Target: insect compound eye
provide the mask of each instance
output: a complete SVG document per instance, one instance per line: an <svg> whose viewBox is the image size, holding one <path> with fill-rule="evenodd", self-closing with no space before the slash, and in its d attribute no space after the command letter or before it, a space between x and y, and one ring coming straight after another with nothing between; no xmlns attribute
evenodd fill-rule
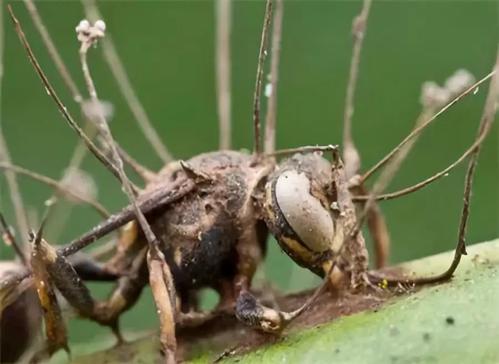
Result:
<svg viewBox="0 0 499 364"><path fill-rule="evenodd" d="M330 249L333 241L335 229L332 215L321 203L319 199L311 194L311 183L305 174L294 170L287 170L280 174L275 183L275 199L282 214L285 219L294 232L307 247L314 252L319 253Z"/></svg>

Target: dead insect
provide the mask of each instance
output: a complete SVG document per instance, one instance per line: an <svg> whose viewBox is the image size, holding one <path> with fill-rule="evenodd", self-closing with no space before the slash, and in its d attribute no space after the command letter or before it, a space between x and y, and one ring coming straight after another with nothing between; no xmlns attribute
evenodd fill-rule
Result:
<svg viewBox="0 0 499 364"><path fill-rule="evenodd" d="M19 22L9 6L10 14L19 37L41 81L68 123L91 151L119 181L130 200L130 205L63 247L56 249L43 239L43 229L31 234L31 260L25 259L29 269L3 281L0 286L1 293L9 292L21 282L35 283L45 321L48 354L68 346L55 289L59 291L81 316L111 327L121 341L118 323L120 316L136 302L144 286L150 283L161 325L160 339L166 362L176 361L175 325L196 325L213 317L216 312L198 313L193 295L202 287L213 287L222 297L218 308L231 312L244 323L267 332L279 333L295 318L305 310L326 287L353 289L363 286L375 287L382 282L387 285L429 283L451 278L465 249L464 240L472 178L480 146L491 127L497 99L497 68L478 82L463 82L448 93L446 99L434 98L429 100L423 120L391 153L364 175L359 175L359 157L349 133L358 63L370 5L367 0L353 26L355 47L347 96L343 159L337 146L305 147L274 151L277 76L283 2L276 1L272 38L271 79L267 111L264 150L261 145L260 128L260 102L263 79L263 67L268 45L273 3L267 0L258 61L254 103L254 150L252 154L226 150L203 154L186 161L170 162L156 174L137 163L113 140L87 64L87 54L90 47L101 40L107 56L112 58L113 49L105 38L105 23L99 20L92 23L84 19L77 27L82 69L90 98L85 102L59 56L32 2L27 0L26 5L64 80L98 136L99 146L80 128L59 98L33 53ZM384 265L388 252L388 234L375 200L391 197L381 194L420 132L451 106L488 79L492 79L488 100L476 140L460 159L440 173L395 195L401 195L417 190L442 176L467 157L471 156L465 187L465 199L455 260L447 271L437 277L393 279L375 274L368 270L367 250L360 229L366 219L375 242L378 266ZM264 255L268 231L274 235L285 252L297 263L324 278L324 284L302 306L290 313L263 306L250 291L252 278ZM112 257L101 264L87 256L71 261L70 257L93 242L118 229L120 233ZM82 279L100 279L117 280L117 285L106 301L94 301ZM159 154L168 162L169 154L159 141L132 92L129 101ZM219 1L220 61L227 61L226 26L229 2ZM221 130L227 131L227 81L221 69L219 76ZM141 189L130 182L123 169L123 160L144 179L145 188ZM376 170L384 166L383 174L369 193L363 183ZM94 3L85 3L89 18L100 19ZM0 166L8 171L24 173L7 161ZM116 78L128 89L126 77L122 73ZM91 199L77 194L77 198L98 207ZM51 184L61 192L65 187L52 179ZM222 146L227 147L227 140L222 137ZM288 156L277 163L280 156Z"/></svg>

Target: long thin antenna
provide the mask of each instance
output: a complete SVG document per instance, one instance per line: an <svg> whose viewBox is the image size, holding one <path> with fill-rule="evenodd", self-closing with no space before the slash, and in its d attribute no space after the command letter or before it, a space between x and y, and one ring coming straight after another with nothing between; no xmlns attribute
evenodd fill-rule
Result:
<svg viewBox="0 0 499 364"><path fill-rule="evenodd" d="M164 143L161 140L151 121L133 88L127 73L110 35L106 33L106 38L102 39L101 45L104 57L109 66L111 72L116 80L120 90L144 135L151 145L151 146L164 163L168 163L174 159ZM88 18L94 21L102 18L96 3L94 0L82 0L82 4L85 12Z"/></svg>
<svg viewBox="0 0 499 364"><path fill-rule="evenodd" d="M351 177L356 174L360 167L360 157L353 140L352 131L352 121L354 110L355 93L358 77L360 63L360 59L367 22L371 5L371 0L364 0L362 10L353 21L352 32L354 41L347 87L343 123L343 154L347 176Z"/></svg>
<svg viewBox="0 0 499 364"><path fill-rule="evenodd" d="M276 135L277 99L277 90L279 74L279 68L282 32L283 10L283 0L276 0L272 30L271 50L270 81L266 89L266 95L268 98L265 122L264 149L264 153L272 153L275 151Z"/></svg>
<svg viewBox="0 0 499 364"><path fill-rule="evenodd" d="M261 97L263 73L265 59L267 55L268 41L268 35L272 13L272 0L267 0L266 4L264 20L261 37L257 68L253 105L254 148L254 152L257 156L261 154L261 139L260 135L261 125L260 115L261 103Z"/></svg>
<svg viewBox="0 0 499 364"><path fill-rule="evenodd" d="M227 150L231 148L231 67L230 48L231 20L231 0L216 0L215 4L216 12L216 56L215 60L216 66L216 82L217 102L219 122L219 149L223 150Z"/></svg>
<svg viewBox="0 0 499 364"><path fill-rule="evenodd" d="M23 246L27 242L29 230L29 226L23 201L15 173L10 171L6 171L5 175L16 219L16 224L19 230ZM4 49L4 20L3 7L4 5L2 0L0 0L0 111L1 111L2 90L4 67L3 61ZM0 112L0 161L11 163L10 155L7 144L2 131L2 121L1 119L2 113Z"/></svg>

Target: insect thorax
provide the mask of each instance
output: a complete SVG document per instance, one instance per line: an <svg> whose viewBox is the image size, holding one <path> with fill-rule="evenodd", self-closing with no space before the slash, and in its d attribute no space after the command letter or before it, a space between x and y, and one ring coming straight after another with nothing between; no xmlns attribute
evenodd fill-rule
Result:
<svg viewBox="0 0 499 364"><path fill-rule="evenodd" d="M163 251L174 276L174 280L178 290L191 289L206 286L216 286L222 279L230 279L235 275L238 258L236 246L247 229L256 231L256 237L260 246L264 247L267 231L263 224L258 222L253 210L252 191L264 175L261 165L253 163L254 159L248 154L229 151L202 154L187 161L183 166L177 162L167 165L158 175L157 180L152 184L172 184L181 179L195 178L197 186L191 193L157 213L151 219L152 227L155 233L162 242Z"/></svg>

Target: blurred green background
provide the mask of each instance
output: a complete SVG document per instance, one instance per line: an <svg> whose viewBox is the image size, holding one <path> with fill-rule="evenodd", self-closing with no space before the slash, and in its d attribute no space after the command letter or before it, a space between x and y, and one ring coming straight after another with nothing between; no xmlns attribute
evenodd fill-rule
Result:
<svg viewBox="0 0 499 364"><path fill-rule="evenodd" d="M354 119L354 134L365 170L376 162L409 132L420 110L419 100L422 83L428 79L441 83L458 68L465 68L479 78L489 72L493 64L499 34L498 5L493 1L374 1L363 50ZM207 1L103 1L100 5L108 30L114 39L138 94L161 136L176 157L184 159L218 147L214 63L214 3ZM351 23L362 3L351 1L285 1L278 106L277 144L280 148L314 144L341 143L341 124L351 49ZM9 22L5 19L6 34L1 122L14 162L58 179L69 158L76 140L38 80ZM462 198L464 166L440 182L405 198L386 202L382 205L392 236L392 262L398 262L452 249L455 243ZM415 183L441 169L459 156L472 141L478 124L486 92L483 86L476 96L470 96L448 112L424 134L389 189L393 190ZM257 1L236 1L233 5L232 59L233 135L234 149L252 148L252 97L264 3ZM480 242L499 236L498 140L497 125L483 147L474 189L468 242ZM113 103L116 110L111 126L117 140L136 158L156 171L162 165L140 133L98 49L91 51L91 65L100 97ZM79 2L46 1L39 4L39 9L70 70L83 91L74 27L84 16ZM262 275L282 291L296 291L316 284L317 280L291 262L274 241L269 241L269 252ZM71 100L21 2L11 2L42 65L74 116L79 116L77 105ZM100 201L113 212L127 204L119 186L92 157L85 159L84 170L91 172L98 184ZM141 330L158 326L150 292L145 291L139 305L126 314L123 323L126 330ZM92 227L100 220L90 209L76 205L58 241L64 243ZM19 177L25 203L39 216L43 210L43 202L50 194L49 188ZM69 333L74 342L93 340L108 334L107 330L87 321L71 320ZM0 208L13 222L12 209L2 176ZM91 284L99 297L105 297L110 285ZM3 245L1 255L5 258L10 254Z"/></svg>

